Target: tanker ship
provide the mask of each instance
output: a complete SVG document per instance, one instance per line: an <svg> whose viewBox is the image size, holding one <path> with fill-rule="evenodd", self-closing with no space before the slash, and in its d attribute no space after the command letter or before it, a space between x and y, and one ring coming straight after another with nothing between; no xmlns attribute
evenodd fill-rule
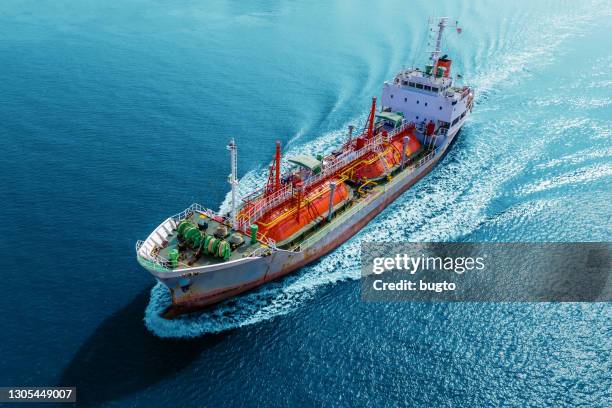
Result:
<svg viewBox="0 0 612 408"><path fill-rule="evenodd" d="M326 155L298 155L286 158L290 168L283 172L281 168L281 145L277 143L266 186L238 200L237 158L238 148L233 139L228 146L230 160L231 210L226 214L219 214L196 203L181 212L166 219L144 240L136 243L137 261L170 290L172 302L161 315L169 318L194 311L244 292L287 274L317 259L340 245L358 231L400 195L432 170L445 154L472 111L474 94L470 86L454 86L451 72L452 60L441 52L442 35L448 25L448 17L433 21L433 49L425 68L402 69L392 80L383 83L380 109L373 97L366 124L359 133L349 126L346 139L337 149Z"/></svg>

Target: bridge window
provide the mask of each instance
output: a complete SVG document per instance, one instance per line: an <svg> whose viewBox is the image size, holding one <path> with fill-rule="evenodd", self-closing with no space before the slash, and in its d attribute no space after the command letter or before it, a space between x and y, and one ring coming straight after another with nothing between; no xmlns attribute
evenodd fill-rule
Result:
<svg viewBox="0 0 612 408"><path fill-rule="evenodd" d="M431 88L432 92L438 93L436 92L438 92L438 88L437 87L433 87Z"/></svg>
<svg viewBox="0 0 612 408"><path fill-rule="evenodd" d="M416 86L414 82L409 82L409 86L411 87L415 87Z"/></svg>
<svg viewBox="0 0 612 408"><path fill-rule="evenodd" d="M431 87L427 85L425 85L424 88L424 90L429 91L431 91Z"/></svg>
<svg viewBox="0 0 612 408"><path fill-rule="evenodd" d="M423 85L419 83L417 83L416 86L417 89L423 89Z"/></svg>

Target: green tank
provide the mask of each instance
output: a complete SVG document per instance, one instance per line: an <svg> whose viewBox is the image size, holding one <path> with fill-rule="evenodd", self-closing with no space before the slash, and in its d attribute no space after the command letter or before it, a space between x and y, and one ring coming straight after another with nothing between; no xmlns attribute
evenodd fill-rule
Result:
<svg viewBox="0 0 612 408"><path fill-rule="evenodd" d="M226 241L221 241L217 252L217 256L226 260L231 256L231 249L230 244Z"/></svg>
<svg viewBox="0 0 612 408"><path fill-rule="evenodd" d="M220 256L226 260L227 260L230 258L231 254L231 246L228 241L224 241L223 244L223 249Z"/></svg>
<svg viewBox="0 0 612 408"><path fill-rule="evenodd" d="M195 223L185 220L179 224L177 229L180 238L186 241L191 248L195 250L200 248L204 254L210 255L228 260L231 255L231 245L226 241L207 234L199 229ZM257 226L254 225L255 229L252 225L252 231L254 231L255 243L256 239ZM177 263L179 251L175 250L169 251L176 251L175 261ZM173 264L175 263L170 259Z"/></svg>
<svg viewBox="0 0 612 408"><path fill-rule="evenodd" d="M206 235L204 238L202 246L203 248L204 254L208 254L208 246L210 241L213 237L209 235Z"/></svg>
<svg viewBox="0 0 612 408"><path fill-rule="evenodd" d="M191 226L191 227L195 226L195 224L187 220L182 220L184 221L181 221L177 228L178 234L181 238L184 238L184 234L186 229Z"/></svg>
<svg viewBox="0 0 612 408"><path fill-rule="evenodd" d="M178 262L179 252L177 249L173 249L169 251L168 256L170 262L173 268L175 268L178 266Z"/></svg>
<svg viewBox="0 0 612 408"><path fill-rule="evenodd" d="M184 233L183 236L187 242L187 243L191 245L192 248L196 248L199 247L200 242L202 238L202 235L198 227L192 224L184 229Z"/></svg>
<svg viewBox="0 0 612 408"><path fill-rule="evenodd" d="M212 238L208 241L207 248L207 253L209 254L213 254L214 256L214 252L218 243L218 239L214 237L210 237Z"/></svg>

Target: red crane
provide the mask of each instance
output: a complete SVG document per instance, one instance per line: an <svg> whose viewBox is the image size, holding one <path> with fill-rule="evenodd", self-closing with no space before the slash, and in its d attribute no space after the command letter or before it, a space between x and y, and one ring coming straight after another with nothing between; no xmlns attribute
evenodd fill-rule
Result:
<svg viewBox="0 0 612 408"><path fill-rule="evenodd" d="M372 139L373 135L374 123L375 118L376 104L376 97L372 97L372 104L368 119L367 126L367 137Z"/></svg>
<svg viewBox="0 0 612 408"><path fill-rule="evenodd" d="M280 174L281 166L281 142L276 140L276 146L275 157L274 161L270 166L269 171L269 175L267 184L266 189L266 195L270 194L279 190L280 188L280 180L281 172Z"/></svg>

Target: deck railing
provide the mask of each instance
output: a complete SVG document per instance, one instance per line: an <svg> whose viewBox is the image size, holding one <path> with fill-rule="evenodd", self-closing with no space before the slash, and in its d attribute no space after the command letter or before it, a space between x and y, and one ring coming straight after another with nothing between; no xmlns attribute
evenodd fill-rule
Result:
<svg viewBox="0 0 612 408"><path fill-rule="evenodd" d="M313 243L319 240L319 237L325 234L337 226L340 222L336 222L332 223L328 223L319 230L296 246L294 250L300 251L309 247ZM356 203L350 208L342 212L336 220L343 219L351 216L364 207L363 206L369 199L367 196L364 201Z"/></svg>
<svg viewBox="0 0 612 408"><path fill-rule="evenodd" d="M156 228L146 241L138 240L135 246L136 252L140 257L154 265L164 270L172 270L178 267L187 268L192 267L181 261L177 261L177 267L173 267L172 262L157 253L152 253L155 249L160 250L159 246L151 237L167 220ZM189 218L194 213L199 212L212 219L219 221L227 221L227 219L218 215L213 211L197 203L194 203L184 210L170 217L177 224L184 220ZM276 250L276 242L272 239L264 236L258 233L257 236L258 241L264 243L265 246L259 246L247 255L245 255L250 257L261 256ZM148 246L144 245L148 242Z"/></svg>
<svg viewBox="0 0 612 408"><path fill-rule="evenodd" d="M327 224L317 231L311 236L307 238L293 249L299 251L309 247L314 242L318 241L322 235L327 233L338 225L340 222L336 222ZM431 161L438 153L439 149L435 149L411 165L406 167L403 171L407 175L411 173ZM370 200L372 196L366 196L363 201L355 203L352 207L344 211L339 215L338 219L345 219L351 216L363 208L366 203Z"/></svg>
<svg viewBox="0 0 612 408"><path fill-rule="evenodd" d="M365 143L361 149L354 151L346 151L328 161L320 173L304 180L303 183L305 187L315 184L329 177L353 161L378 148L384 143L388 143L395 135L405 131L413 125L408 122L384 136L378 135ZM269 210L281 204L291 197L293 193L291 186L287 185L271 195L250 207L247 211L240 214L238 222L238 229L245 232L247 231L249 225L256 221ZM253 193L248 196L251 200L256 200L264 194L264 190L262 189Z"/></svg>
<svg viewBox="0 0 612 408"><path fill-rule="evenodd" d="M164 270L170 270L174 269L171 261L163 257L157 253L139 253L146 241L138 240L135 246L136 251L141 257ZM174 219L177 223L188 218L195 212L200 212L211 218L221 218L211 210L204 207L199 204L195 203L186 209L175 215L169 218ZM258 234L258 241L267 243L267 246L259 246L245 256L252 257L265 256L276 250L276 244L274 240L262 236ZM331 223L326 225L298 245L294 250L301 250L309 246L323 234L327 233L331 229L336 227L338 223ZM408 166L403 172L410 173L426 164L430 161L438 154L439 148L432 151L414 163ZM347 210L343 211L340 215L341 218L349 217L361 209L370 198L366 197L363 201L357 203ZM190 266L178 260L177 266L188 268ZM154 242L151 246L151 251L158 246ZM350 153L363 154L359 152L369 146L366 146L359 151ZM369 147L376 146L375 142L371 142ZM352 161L349 156L347 154L346 160ZM318 174L317 178L320 179L322 176Z"/></svg>
<svg viewBox="0 0 612 408"><path fill-rule="evenodd" d="M170 270L174 269L171 261L163 257L158 254L153 255L149 253L144 255L139 252L140 249L144 243L144 241L140 240L136 242L136 251L142 258L156 266L157 266L164 270ZM187 267L187 265L177 260L177 265L183 267Z"/></svg>
<svg viewBox="0 0 612 408"><path fill-rule="evenodd" d="M136 244L136 250L137 254L147 261L164 269L172 269L172 262L156 253L152 253L156 249L160 250L160 246L154 237L158 230L168 233L167 228L163 226L169 220L173 220L177 226L182 221L188 218L196 212L202 213L212 218L219 218L212 210L208 209L197 203L194 203L184 210L168 218L161 224L149 235L145 241L139 240ZM182 262L178 261L178 265L182 267L187 267L188 265ZM160 237L157 233L157 239L164 239Z"/></svg>
<svg viewBox="0 0 612 408"><path fill-rule="evenodd" d="M213 211L197 203L192 203L189 207L182 211L170 217L178 223L190 217L190 215L196 212L200 212L204 214L210 218L224 218L219 216Z"/></svg>

